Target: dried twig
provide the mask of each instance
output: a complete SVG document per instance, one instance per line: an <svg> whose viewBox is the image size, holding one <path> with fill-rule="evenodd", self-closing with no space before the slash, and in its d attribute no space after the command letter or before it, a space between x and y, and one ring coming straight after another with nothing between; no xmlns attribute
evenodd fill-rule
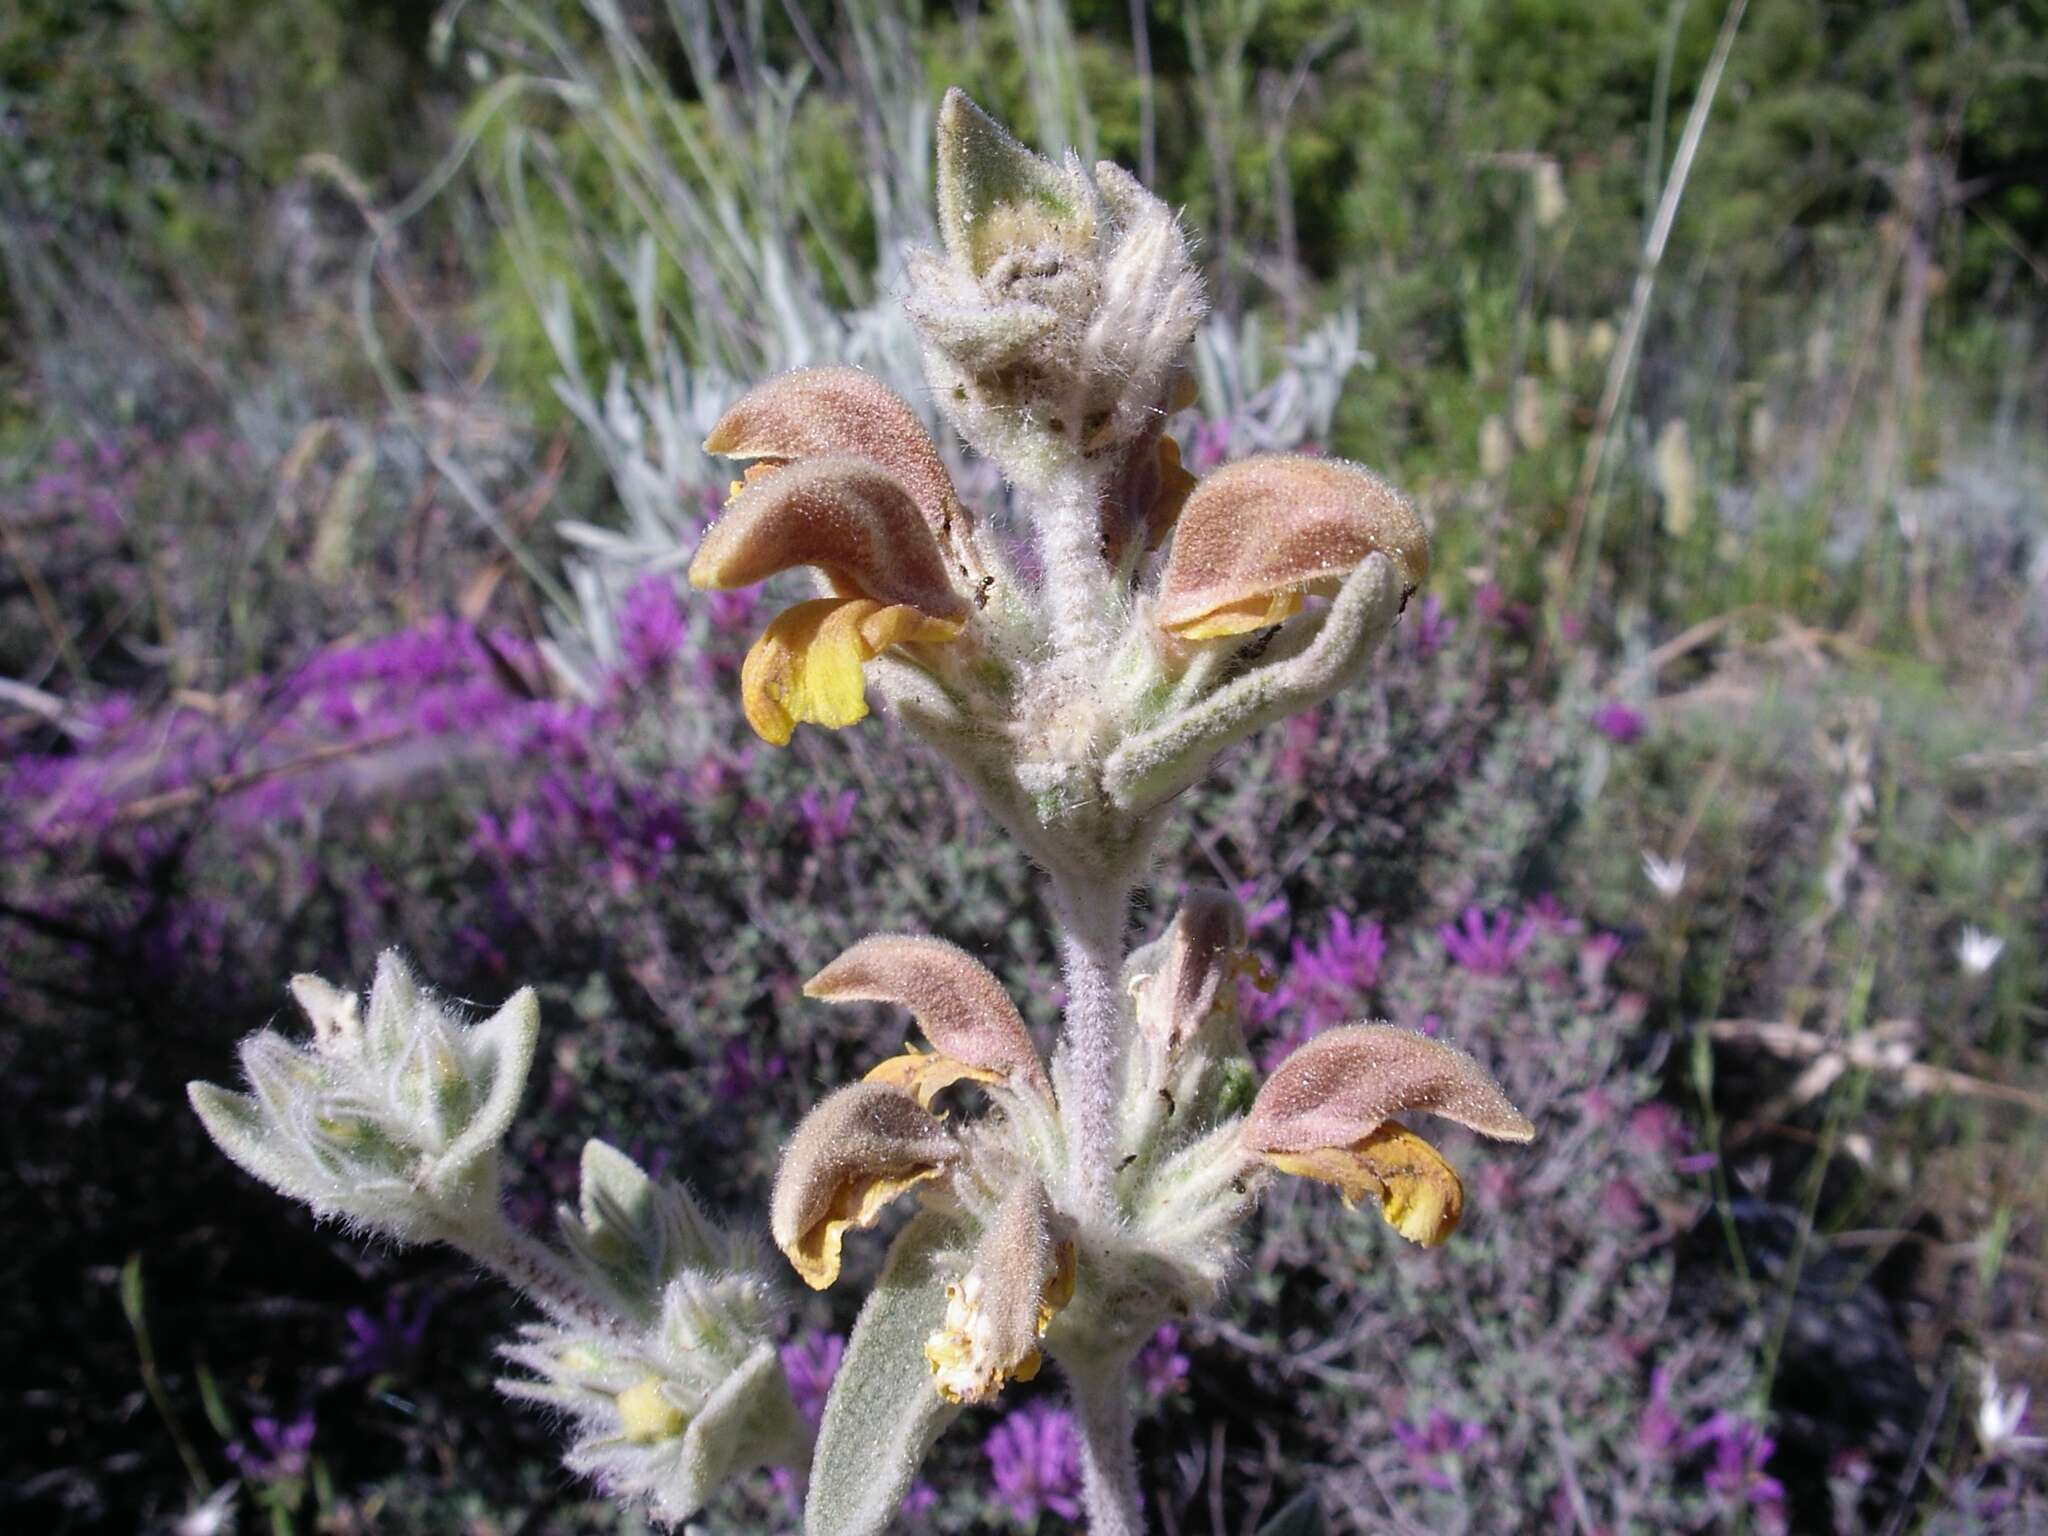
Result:
<svg viewBox="0 0 2048 1536"><path fill-rule="evenodd" d="M1718 1041L1753 1044L1783 1059L1812 1061L1817 1069L1802 1075L1801 1083L1809 1083L1804 1102L1816 1096L1848 1067L1894 1075L1909 1095L1946 1093L2012 1104L2035 1113L2048 1114L2048 1095L1920 1062L1913 1055L1923 1030L1917 1021L1905 1019L1886 1020L1854 1036L1837 1040L1790 1023L1748 1019L1721 1019L1705 1025L1709 1038Z"/></svg>
<svg viewBox="0 0 2048 1536"><path fill-rule="evenodd" d="M114 818L118 823L130 823L144 820L243 790L262 782L315 768L344 758L371 753L395 745L407 739L411 732L400 731L362 740L332 744L284 761L235 773L220 774L196 784L137 799L122 807Z"/></svg>

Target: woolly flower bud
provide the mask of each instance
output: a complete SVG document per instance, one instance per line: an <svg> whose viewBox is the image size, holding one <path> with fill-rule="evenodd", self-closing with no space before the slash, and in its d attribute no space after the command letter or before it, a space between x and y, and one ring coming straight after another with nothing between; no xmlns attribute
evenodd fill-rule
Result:
<svg viewBox="0 0 2048 1536"><path fill-rule="evenodd" d="M1030 1381L1042 1364L1037 1341L1073 1295L1076 1258L1075 1243L1055 1239L1052 1208L1038 1179L1025 1175L1007 1195L975 1253L973 1265L959 1281L947 1286L945 1319L923 1347L939 1395L950 1403L978 1404L992 1399L1008 1380Z"/></svg>
<svg viewBox="0 0 2048 1536"><path fill-rule="evenodd" d="M663 1524L679 1522L697 1511L720 1484L758 1466L799 1457L805 1436L772 1341L778 1317L765 1281L747 1273L712 1274L692 1269L669 1281L660 1296L658 1313L646 1327L618 1331L537 1324L523 1328L520 1341L503 1347L501 1354L533 1374L499 1381L505 1396L562 1411L575 1427L564 1465L595 1480L610 1496L645 1507Z"/></svg>
<svg viewBox="0 0 2048 1536"><path fill-rule="evenodd" d="M1077 458L1115 453L1145 430L1163 405L1205 305L1184 235L1170 209L1121 168L1103 161L1091 176L1070 152L1058 166L1026 149L956 89L947 94L938 124L938 213L945 260L927 252L913 264L906 304L925 342L927 374L941 404L970 443L1027 482Z"/></svg>
<svg viewBox="0 0 2048 1536"><path fill-rule="evenodd" d="M398 1238L425 1239L497 1197L498 1153L531 1063L538 1027L538 1006L531 989L522 989L482 1025L466 1026L423 994L395 951L381 958L365 1020L355 998L312 976L295 977L291 989L315 1028L311 1046L296 1046L269 1030L248 1038L240 1050L252 1094L238 1094L199 1081L187 1086L190 1100L216 1145L243 1169L316 1210Z"/></svg>
<svg viewBox="0 0 2048 1536"><path fill-rule="evenodd" d="M581 1183L578 1209L560 1208L556 1218L565 1247L595 1288L620 1315L647 1321L668 1280L685 1270L744 1269L748 1253L708 1222L684 1188L669 1181L652 1179L630 1159L600 1140L587 1141L581 1160Z"/></svg>
<svg viewBox="0 0 2048 1536"><path fill-rule="evenodd" d="M1215 1008L1235 1003L1228 981L1246 969L1246 926L1242 908L1230 894L1212 889L1190 892L1165 936L1165 948L1158 971L1137 977L1133 984L1139 1028L1171 1055L1200 1029Z"/></svg>

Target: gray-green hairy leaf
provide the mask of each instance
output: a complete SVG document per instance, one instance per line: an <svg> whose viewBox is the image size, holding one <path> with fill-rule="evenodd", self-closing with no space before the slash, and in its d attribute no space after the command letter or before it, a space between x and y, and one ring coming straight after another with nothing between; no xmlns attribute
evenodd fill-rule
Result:
<svg viewBox="0 0 2048 1536"><path fill-rule="evenodd" d="M872 1536L890 1523L933 1442L958 1411L939 1398L923 1351L926 1340L944 1321L946 1272L940 1256L964 1248L971 1236L958 1217L923 1211L906 1226L893 1245L884 1268L855 1325L824 1410L805 1513L805 1536Z"/></svg>

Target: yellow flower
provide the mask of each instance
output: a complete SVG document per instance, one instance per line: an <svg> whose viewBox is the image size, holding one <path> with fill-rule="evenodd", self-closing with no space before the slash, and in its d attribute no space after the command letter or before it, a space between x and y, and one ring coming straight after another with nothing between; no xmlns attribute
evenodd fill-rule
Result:
<svg viewBox="0 0 2048 1536"><path fill-rule="evenodd" d="M632 1444L647 1445L675 1438L687 1427L688 1419L663 1393L660 1376L649 1375L616 1396L621 1436Z"/></svg>
<svg viewBox="0 0 2048 1536"><path fill-rule="evenodd" d="M877 934L854 945L805 984L806 994L830 1002L882 1001L906 1006L936 1050L927 1054L910 1048L821 1102L799 1126L783 1157L770 1207L773 1238L808 1285L823 1290L837 1278L844 1232L873 1225L883 1208L899 1195L951 1171L964 1149L928 1109L936 1093L960 1080L1027 1090L1051 1104L1052 1089L1023 1020L995 977L963 950L935 938Z"/></svg>
<svg viewBox="0 0 2048 1536"><path fill-rule="evenodd" d="M888 1203L917 1185L944 1174L961 1155L961 1147L944 1127L912 1098L884 1083L859 1083L843 1088L820 1103L799 1127L785 1151L771 1199L771 1234L807 1286L823 1290L837 1279L845 1230L872 1226Z"/></svg>
<svg viewBox="0 0 2048 1536"><path fill-rule="evenodd" d="M807 565L821 573L831 595L795 605L777 616L750 650L741 669L742 701L749 723L764 740L783 746L799 721L839 728L866 717L864 664L891 647L938 645L957 639L974 610L960 586L977 587L967 516L930 439L907 405L872 377L850 368L801 370L767 382L734 405L705 441L706 452L757 460L733 486L733 497L693 557L688 579L701 589L747 587L785 570Z"/></svg>
<svg viewBox="0 0 2048 1536"><path fill-rule="evenodd" d="M1236 462L1199 482L1182 507L1160 590L1154 621L1172 636L1191 641L1225 638L1280 623L1300 609L1305 595L1332 596L1347 576L1374 553L1393 562L1406 594L1427 578L1428 535L1412 506L1400 493L1366 470L1343 462L1297 456L1263 455Z"/></svg>
<svg viewBox="0 0 2048 1536"><path fill-rule="evenodd" d="M1390 1116L1414 1110L1438 1115L1495 1138L1528 1142L1535 1129L1508 1100L1485 1069L1463 1052L1414 1032L1387 1025L1354 1025L1320 1033L1287 1057L1263 1085L1240 1133L1247 1152L1279 1171L1331 1183L1349 1207L1372 1195L1386 1220L1411 1241L1433 1247L1455 1231L1463 1210L1463 1188L1455 1171L1432 1146Z"/></svg>

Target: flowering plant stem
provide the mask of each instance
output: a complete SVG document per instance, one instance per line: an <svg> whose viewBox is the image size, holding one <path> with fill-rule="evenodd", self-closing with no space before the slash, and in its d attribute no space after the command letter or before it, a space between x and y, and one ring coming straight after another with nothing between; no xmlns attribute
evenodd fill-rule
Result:
<svg viewBox="0 0 2048 1536"><path fill-rule="evenodd" d="M1117 607L1112 595L1111 571L1101 558L1101 502L1104 481L1100 472L1077 466L1055 474L1043 495L1035 501L1046 605L1056 649L1074 659L1105 651L1117 632L1110 619Z"/></svg>
<svg viewBox="0 0 2048 1536"><path fill-rule="evenodd" d="M1083 1486L1090 1536L1142 1536L1145 1526L1133 1442L1133 1424L1127 1380L1128 1361L1119 1356L1081 1366L1070 1362L1066 1369L1081 1431Z"/></svg>
<svg viewBox="0 0 2048 1536"><path fill-rule="evenodd" d="M507 1221L495 1205L472 1221L449 1229L444 1240L478 1264L527 1296L562 1323L604 1327L611 1319L611 1311L588 1291L575 1272L553 1249Z"/></svg>
<svg viewBox="0 0 2048 1536"><path fill-rule="evenodd" d="M1055 871L1052 881L1067 995L1063 1039L1072 1127L1068 1162L1077 1188L1087 1191L1103 1216L1108 1217L1117 1144L1116 1113L1121 1091L1124 1016L1118 995L1128 888L1121 875L1098 881Z"/></svg>

